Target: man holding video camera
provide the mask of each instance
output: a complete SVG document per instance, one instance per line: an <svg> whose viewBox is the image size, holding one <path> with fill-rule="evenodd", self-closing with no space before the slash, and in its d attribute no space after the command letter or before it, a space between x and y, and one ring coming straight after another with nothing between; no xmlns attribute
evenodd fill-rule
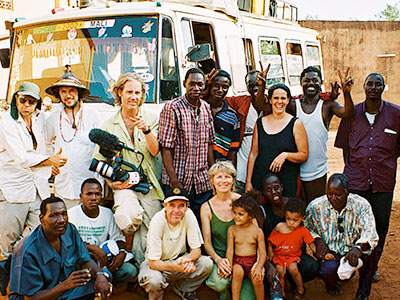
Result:
<svg viewBox="0 0 400 300"><path fill-rule="evenodd" d="M103 130L118 137L119 141L128 147L137 150L136 152L123 148L120 153L123 160L136 166L140 172L141 181L147 181L152 187L149 192L136 189L135 177L124 181L106 179L107 183L114 192L114 217L117 225L125 234L130 235L134 234L132 250L136 260L139 264L144 260L144 252L146 248L146 237L151 217L161 209L161 202L164 198L161 186L159 182L161 167L161 161L158 155L159 147L157 139L158 125L157 115L143 109L142 105L146 97L144 82L135 74L129 73L120 76L113 89L116 104L121 107L117 113L103 124ZM94 159L106 161L109 165L111 161L101 154L100 146L95 146ZM122 164L121 168L131 171L129 167Z"/></svg>

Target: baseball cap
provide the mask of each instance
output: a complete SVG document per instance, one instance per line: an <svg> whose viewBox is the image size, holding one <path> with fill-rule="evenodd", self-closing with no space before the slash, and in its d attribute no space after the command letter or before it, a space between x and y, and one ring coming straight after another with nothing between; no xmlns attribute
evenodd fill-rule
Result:
<svg viewBox="0 0 400 300"><path fill-rule="evenodd" d="M167 190L166 195L166 199L165 197L164 203L167 203L176 200L180 200L189 201L189 197L188 194L185 189L183 189L178 187L174 187Z"/></svg>
<svg viewBox="0 0 400 300"><path fill-rule="evenodd" d="M18 95L27 95L32 97L38 100L40 100L40 88L35 84L31 82L22 82L20 85L18 90L17 91Z"/></svg>

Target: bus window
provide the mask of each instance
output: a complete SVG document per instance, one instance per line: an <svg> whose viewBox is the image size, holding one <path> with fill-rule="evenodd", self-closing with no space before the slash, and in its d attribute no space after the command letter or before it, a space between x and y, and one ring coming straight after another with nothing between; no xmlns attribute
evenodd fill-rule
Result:
<svg viewBox="0 0 400 300"><path fill-rule="evenodd" d="M178 68L178 63L176 53L176 49L173 31L173 28L171 19L163 16L162 21L162 33L161 56L161 62L160 85L160 100L163 101L172 99L178 97L180 94L180 90Z"/></svg>
<svg viewBox="0 0 400 300"><path fill-rule="evenodd" d="M237 1L238 7L240 10L250 12L252 4L251 6L251 2L253 1L249 0L239 0Z"/></svg>
<svg viewBox="0 0 400 300"><path fill-rule="evenodd" d="M90 89L91 93L84 101L102 103L113 105L112 87L120 75L127 72L137 72L145 82L147 87L146 96L146 103L154 102L157 96L155 92L157 88L157 75L158 31L158 17L152 15L144 16L136 16L112 18L94 18L71 21L60 21L49 25L27 26L16 31L13 61L10 72L10 86L7 99L11 99L11 95L22 81L30 81L39 85L42 97L46 96L44 90L56 81L64 72L65 64L69 64L73 73L84 85Z"/></svg>
<svg viewBox="0 0 400 300"><path fill-rule="evenodd" d="M284 83L283 63L282 60L281 50L279 41L271 39L260 39L260 55L262 64L265 69L270 63L270 68L268 74L267 85L270 86L274 84L280 83Z"/></svg>
<svg viewBox="0 0 400 300"><path fill-rule="evenodd" d="M246 67L247 71L248 72L252 70L256 69L255 61L254 56L253 45L251 39L243 39L243 41L245 49Z"/></svg>
<svg viewBox="0 0 400 300"><path fill-rule="evenodd" d="M306 44L306 60L307 66L312 66L318 68L320 71L321 69L321 63L319 47L316 45L314 45Z"/></svg>
<svg viewBox="0 0 400 300"><path fill-rule="evenodd" d="M213 68L218 69L219 67L218 57L216 49L215 37L213 28L210 24L184 19L182 21L182 29L185 46L186 51L190 46L205 44L210 44L211 48L211 59L206 60L198 62L198 67L206 74L210 73Z"/></svg>
<svg viewBox="0 0 400 300"><path fill-rule="evenodd" d="M289 42L286 44L287 56L287 64L288 70L289 84L293 86L294 85L300 85L300 76L303 69L303 64L302 51L301 44L299 43Z"/></svg>

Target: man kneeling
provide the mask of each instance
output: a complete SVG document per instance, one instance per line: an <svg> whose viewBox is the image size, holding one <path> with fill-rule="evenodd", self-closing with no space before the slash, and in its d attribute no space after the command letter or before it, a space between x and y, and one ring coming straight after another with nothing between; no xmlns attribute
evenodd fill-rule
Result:
<svg viewBox="0 0 400 300"><path fill-rule="evenodd" d="M42 201L40 208L40 225L33 231L31 235L19 243L14 251L11 268L10 291L9 299L14 300L28 299L33 300L58 299L67 300L73 299L85 300L94 299L94 292L101 294L101 299L105 300L111 295L112 287L108 282L105 274L96 263L92 260L75 227L69 223L65 204L60 198L52 197Z"/></svg>
<svg viewBox="0 0 400 300"><path fill-rule="evenodd" d="M375 225L375 220L371 206L367 200L356 194L349 193L348 187L349 183L347 176L343 174L333 174L329 179L327 184L326 195L317 198L308 205L304 222L305 225L315 239L316 247L316 254L320 265L319 274L324 281L326 286L327 292L332 295L337 295L341 292L339 279L344 279L339 276L338 268L342 268L347 261L348 263L349 276L356 269L363 265L359 270L359 284L356 296L356 300L368 300L371 288L372 280L374 274L376 270L376 256L370 255L372 251L376 246L378 242L378 236Z"/></svg>
<svg viewBox="0 0 400 300"><path fill-rule="evenodd" d="M147 240L147 246L146 259L141 265L139 275L139 284L144 287L149 296L148 299L162 299L164 290L168 285L170 281L176 281L174 288L175 293L182 299L193 300L197 300L196 290L209 275L211 273L213 264L209 257L201 256L201 252L200 248L203 241L199 226L193 212L188 207L189 200L187 194L183 189L177 188L172 188L168 192L164 201L164 209L155 214L150 224ZM187 253L186 244L191 250Z"/></svg>
<svg viewBox="0 0 400 300"><path fill-rule="evenodd" d="M73 207L68 210L69 222L75 225L82 239L91 255L99 264L103 271L112 277L113 284L117 285L121 285L134 279L137 274L137 268L129 261L129 257L133 258L125 249L125 238L121 231L116 225L112 211L105 207L99 205L102 197L102 187L100 182L94 178L88 178L82 184L80 198L83 204ZM108 240L114 240L118 246L119 253L110 259L105 251L100 246Z"/></svg>

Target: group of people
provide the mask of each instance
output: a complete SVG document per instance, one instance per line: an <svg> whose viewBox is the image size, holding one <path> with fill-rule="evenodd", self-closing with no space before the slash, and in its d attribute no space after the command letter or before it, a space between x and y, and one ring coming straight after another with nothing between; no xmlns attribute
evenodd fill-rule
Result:
<svg viewBox="0 0 400 300"><path fill-rule="evenodd" d="M287 85L277 84L266 89L268 68L249 72L245 78L249 95L226 97L232 82L229 73L217 69L206 75L198 68L189 69L184 77L185 94L166 103L159 117L142 106L146 97L146 85L137 74L129 73L120 76L113 88L117 112L102 124L98 113L82 104L82 99L91 93L67 68L65 74L45 91L61 103L50 113L42 112L39 86L30 82L22 82L12 98L9 111L2 114L0 121L0 243L2 259L0 263L0 290L5 295L10 273L9 299L92 299L97 292L102 299L109 298L113 286L137 280L151 299L162 299L164 291L170 282L175 282L173 289L181 299L198 299L196 291L203 282L219 293L221 299L263 299L266 293L274 300L281 299L292 289L293 299L300 299L305 295L304 283L320 275L329 294L339 294L342 280L349 279L357 268L360 276L356 299L368 299L373 281L380 280L377 268L388 230L400 143L400 108L382 99L385 84L382 75L375 73L368 75L364 83L366 100L354 106L351 96L353 81L348 70L342 75L339 70L340 85L333 85L331 93L321 93L322 76L318 68L308 67L301 74L302 95L294 100ZM116 157L132 164L151 187L149 191L137 189L135 180L111 180L89 170L92 158L112 165ZM342 148L345 165L344 174L334 174L327 180L327 145L329 124L333 115L342 118L334 146ZM116 137L124 147L115 153L89 141L89 131L98 127ZM99 205L106 185L112 191L114 200L112 211ZM55 178L55 194L50 196L48 177ZM344 97L344 107L336 100L341 86ZM307 253L305 245L309 246L314 258Z"/></svg>

